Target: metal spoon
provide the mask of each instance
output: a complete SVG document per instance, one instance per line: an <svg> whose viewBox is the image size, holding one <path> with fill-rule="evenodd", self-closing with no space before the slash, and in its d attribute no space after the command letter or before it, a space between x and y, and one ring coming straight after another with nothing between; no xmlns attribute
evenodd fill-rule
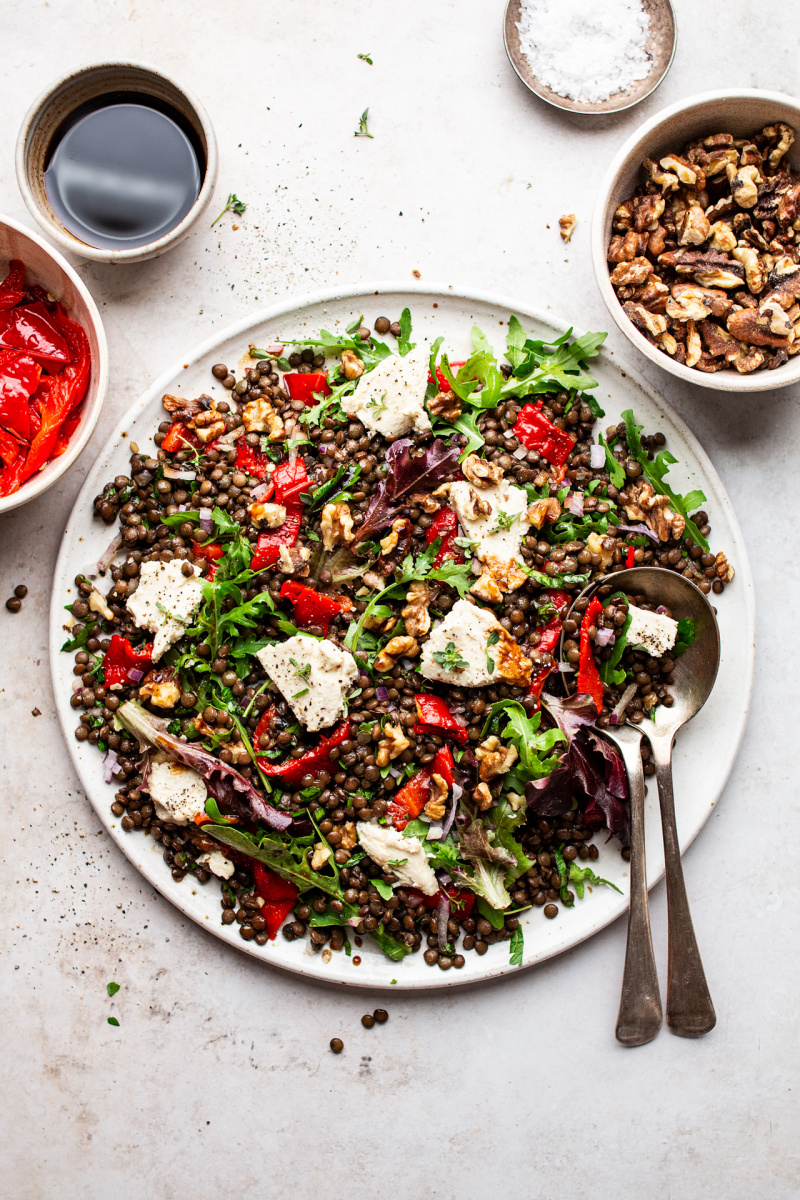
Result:
<svg viewBox="0 0 800 1200"><path fill-rule="evenodd" d="M615 573L597 581L581 595L587 595L600 586L642 595L653 605L666 605L678 617L685 617L696 621L696 638L685 654L676 660L674 671L675 683L669 688L675 703L669 708L660 703L655 710L655 720L647 722L645 731L651 746L659 794L665 855L668 919L668 948L667 1025L679 1036L698 1037L710 1031L717 1021L708 989L692 924L682 869L675 814L671 759L675 735L680 728L699 712L710 694L716 678L720 656L719 632L713 609L703 593L684 577L663 568L641 567Z"/></svg>

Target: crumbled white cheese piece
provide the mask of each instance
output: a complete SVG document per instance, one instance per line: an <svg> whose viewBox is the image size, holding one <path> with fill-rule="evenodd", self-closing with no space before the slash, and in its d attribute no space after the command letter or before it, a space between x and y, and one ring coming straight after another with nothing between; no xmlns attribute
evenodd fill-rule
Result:
<svg viewBox="0 0 800 1200"><path fill-rule="evenodd" d="M298 634L281 643L263 648L257 656L272 682L277 686L300 721L311 731L327 728L343 715L345 706L344 695L359 675L359 671L353 656L327 639L319 640L307 635Z"/></svg>
<svg viewBox="0 0 800 1200"><path fill-rule="evenodd" d="M522 561L521 547L530 526L525 516L528 506L526 491L504 479L489 488L474 489L467 481L457 481L450 485L449 500L467 537L477 543L473 553L481 562L488 563L493 561L504 564ZM474 515L474 496L492 506L488 515Z"/></svg>
<svg viewBox="0 0 800 1200"><path fill-rule="evenodd" d="M158 819L181 825L189 823L197 815L204 813L207 797L206 785L201 775L191 768L173 761L151 763L147 780L147 786Z"/></svg>
<svg viewBox="0 0 800 1200"><path fill-rule="evenodd" d="M628 610L631 619L627 634L627 643L631 646L642 645L652 657L661 657L676 644L678 622L666 615L641 609L631 603Z"/></svg>
<svg viewBox="0 0 800 1200"><path fill-rule="evenodd" d="M502 634L503 628L491 611L462 599L457 602L441 622L435 626L423 647L420 663L420 673L426 678L460 687L478 687L487 685L500 677L496 669L496 655L487 642L493 631ZM445 652L451 642L455 652L467 665L462 668L449 668L436 660L433 654ZM495 666L490 671L489 658Z"/></svg>
<svg viewBox="0 0 800 1200"><path fill-rule="evenodd" d="M191 618L200 606L203 597L202 584L198 578L200 568L193 568L194 574L183 575L184 560L174 559L168 562L150 561L141 563L138 588L127 601L127 608L137 626L154 634L152 661L156 662L167 648L182 637Z"/></svg>
<svg viewBox="0 0 800 1200"><path fill-rule="evenodd" d="M395 438L411 432L428 433L433 428L423 404L428 383L429 355L427 348L421 345L404 357L393 355L384 359L369 372L362 376L353 394L342 399L341 404L343 411L361 421L364 425L388 438Z"/></svg>
<svg viewBox="0 0 800 1200"><path fill-rule="evenodd" d="M419 888L425 895L435 895L439 890L439 884L426 856L421 841L416 837L405 837L397 830L390 826L359 822L357 828L359 842L367 854L377 865L388 868L397 878L394 888L405 885Z"/></svg>
<svg viewBox="0 0 800 1200"><path fill-rule="evenodd" d="M202 866L215 875L223 879L227 879L231 877L235 870L235 864L221 852L216 850L211 852L201 854L197 859L198 865Z"/></svg>

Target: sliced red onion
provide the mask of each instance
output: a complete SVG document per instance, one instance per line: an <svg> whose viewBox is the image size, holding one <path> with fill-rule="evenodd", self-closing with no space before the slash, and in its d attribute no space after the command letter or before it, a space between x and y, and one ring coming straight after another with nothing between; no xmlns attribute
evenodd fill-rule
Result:
<svg viewBox="0 0 800 1200"><path fill-rule="evenodd" d="M252 499L258 500L269 492L270 484L266 482L262 482L252 489L250 494Z"/></svg>
<svg viewBox="0 0 800 1200"><path fill-rule="evenodd" d="M72 679L71 689L73 693L76 693L82 689L83 685L81 677L77 677Z"/></svg>
<svg viewBox="0 0 800 1200"><path fill-rule="evenodd" d="M615 629L602 627L597 629L595 640L595 644L602 648L614 643L616 639Z"/></svg>
<svg viewBox="0 0 800 1200"><path fill-rule="evenodd" d="M448 931L447 926L450 914L450 899L446 892L442 891L437 906L438 930L437 929L438 945L439 952L443 952L448 938Z"/></svg>
<svg viewBox="0 0 800 1200"><path fill-rule="evenodd" d="M413 660L408 658L402 658L400 661L403 668L407 671L415 671L415 664Z"/></svg>
<svg viewBox="0 0 800 1200"><path fill-rule="evenodd" d="M584 495L580 492L570 492L564 502L564 508L571 512L575 516L581 517L584 512Z"/></svg>
<svg viewBox="0 0 800 1200"><path fill-rule="evenodd" d="M523 459L527 456L528 450L526 446L521 446L513 451L513 457L519 460Z"/></svg>
<svg viewBox="0 0 800 1200"><path fill-rule="evenodd" d="M439 820L437 821L432 821L429 827L426 837L426 841L432 841L441 840L443 836L443 822Z"/></svg>
<svg viewBox="0 0 800 1200"><path fill-rule="evenodd" d="M139 683L144 677L144 672L138 668L129 668L128 673L128 681L135 683Z"/></svg>
<svg viewBox="0 0 800 1200"><path fill-rule="evenodd" d="M168 479L173 480L177 480L192 481L196 479L196 473L188 469L180 469L169 466L163 467L163 476Z"/></svg>
<svg viewBox="0 0 800 1200"><path fill-rule="evenodd" d="M216 445L229 445L235 442L247 432L243 424L235 427L219 437L216 441Z"/></svg>
<svg viewBox="0 0 800 1200"><path fill-rule="evenodd" d="M592 444L590 448L590 468L594 470L602 469L606 463L606 459L605 448L598 444Z"/></svg>
<svg viewBox="0 0 800 1200"><path fill-rule="evenodd" d="M659 536L645 524L640 523L632 525L622 524L616 526L618 531L625 531L648 536L652 540L657 543L660 541Z"/></svg>
<svg viewBox="0 0 800 1200"><path fill-rule="evenodd" d="M181 504L177 506L177 511L179 512L183 512L187 511L187 505L185 504Z"/></svg>
<svg viewBox="0 0 800 1200"><path fill-rule="evenodd" d="M571 664L565 661L557 663L558 670L562 673L572 673L575 671L575 667Z"/></svg>
<svg viewBox="0 0 800 1200"><path fill-rule="evenodd" d="M658 614L662 614L662 615L667 613L667 610L665 606L661 605L657 607L656 611Z"/></svg>
<svg viewBox="0 0 800 1200"><path fill-rule="evenodd" d="M112 780L114 770L118 767L119 763L118 757L116 753L113 749L109 749L106 753L102 761L104 772L104 780L108 785Z"/></svg>
<svg viewBox="0 0 800 1200"><path fill-rule="evenodd" d="M380 703L388 703L390 699L388 689L384 686L378 686L375 691L376 697Z"/></svg>
<svg viewBox="0 0 800 1200"><path fill-rule="evenodd" d="M213 528L212 509L207 507L202 507L198 510L199 524L202 529L211 534Z"/></svg>
<svg viewBox="0 0 800 1200"><path fill-rule="evenodd" d="M403 773L401 769L397 767L391 766L388 769L388 774L396 780L401 778Z"/></svg>
<svg viewBox="0 0 800 1200"><path fill-rule="evenodd" d="M452 801L450 810L445 819L442 829L441 837L446 837L451 829L455 819L459 801L463 794L463 788L458 783L454 781L452 789Z"/></svg>
<svg viewBox="0 0 800 1200"><path fill-rule="evenodd" d="M611 723L615 724L619 723L627 706L635 694L638 686L635 682L628 685L611 714Z"/></svg>
<svg viewBox="0 0 800 1200"><path fill-rule="evenodd" d="M97 572L102 575L106 572L115 554L122 544L122 536L121 532L115 536L98 561L96 565Z"/></svg>
<svg viewBox="0 0 800 1200"><path fill-rule="evenodd" d="M149 791L148 786L148 782L150 771L150 756L149 752L145 751L142 756L141 761L137 764L137 768L141 774L141 783L138 785L141 790Z"/></svg>

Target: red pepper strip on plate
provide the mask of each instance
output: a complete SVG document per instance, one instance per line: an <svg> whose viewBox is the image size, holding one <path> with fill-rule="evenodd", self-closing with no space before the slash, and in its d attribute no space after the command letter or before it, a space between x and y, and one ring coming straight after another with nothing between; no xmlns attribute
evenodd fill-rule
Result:
<svg viewBox="0 0 800 1200"><path fill-rule="evenodd" d="M445 560L453 560L458 563L464 563L464 558L459 553L454 543L458 532L458 519L456 513L445 506L435 514L426 532L426 543L429 547L437 538L441 538L441 544L433 561L432 568L437 569Z"/></svg>
<svg viewBox="0 0 800 1200"><path fill-rule="evenodd" d="M458 722L442 699L434 695L424 694L418 694L414 696L417 710L418 723L415 727L415 732L419 731L425 733L443 733L454 738L460 743L465 743L468 739L468 730Z"/></svg>
<svg viewBox="0 0 800 1200"><path fill-rule="evenodd" d="M626 569L630 569L634 567L635 561L635 549L633 546L629 546L626 553L626 561L625 563Z"/></svg>
<svg viewBox="0 0 800 1200"><path fill-rule="evenodd" d="M192 546L193 553L196 558L202 558L209 562L214 562L222 558L225 552L224 548L221 544L215 543L200 543L193 541Z"/></svg>
<svg viewBox="0 0 800 1200"><path fill-rule="evenodd" d="M314 406L317 402L317 393L327 398L331 393L326 374L310 372L311 373L286 373L283 377L283 384L292 400L300 400L308 407Z"/></svg>
<svg viewBox="0 0 800 1200"><path fill-rule="evenodd" d="M451 390L450 385L438 366L436 369L436 382L441 390L446 391ZM464 361L450 362L451 371L455 377L459 368L465 365ZM429 383L433 383L434 379L429 370L428 377Z"/></svg>
<svg viewBox="0 0 800 1200"><path fill-rule="evenodd" d="M266 930L270 940L274 940L286 917L294 908L299 892L295 884L280 877L257 861L251 861L250 865L254 879L256 892L263 898L264 904L258 911L266 923Z"/></svg>
<svg viewBox="0 0 800 1200"><path fill-rule="evenodd" d="M129 640L115 633L111 639L109 647L105 654L102 665L106 687L136 681L129 678L129 674L132 669L138 670L143 673L151 666L152 643L147 644L139 650L134 649Z"/></svg>
<svg viewBox="0 0 800 1200"><path fill-rule="evenodd" d="M554 425L541 413L542 401L536 403L525 405L520 412L513 430L514 436L529 449L536 450L549 462L557 466L563 466L575 445L575 440L568 434Z"/></svg>
<svg viewBox="0 0 800 1200"><path fill-rule="evenodd" d="M352 611L354 603L344 596L338 601L321 594L315 590L294 580L286 580L280 590L280 597L289 599L294 609L295 624L304 629L314 624L323 630L323 635L327 635L330 622L338 613Z"/></svg>
<svg viewBox="0 0 800 1200"><path fill-rule="evenodd" d="M0 314L0 346L19 350L50 362L66 364L71 361L68 345L62 333L42 303L38 301L33 304L19 306Z"/></svg>
<svg viewBox="0 0 800 1200"><path fill-rule="evenodd" d="M302 517L302 505L286 505L287 516L282 525L276 529L259 534L254 554L250 566L252 570L259 571L273 565L278 560L281 544L289 547L294 546L298 538Z"/></svg>
<svg viewBox="0 0 800 1200"><path fill-rule="evenodd" d="M170 426L164 437L160 448L167 453L173 453L187 449L187 444L198 450L202 444L193 431L181 421L174 421Z"/></svg>
<svg viewBox="0 0 800 1200"><path fill-rule="evenodd" d="M264 753L259 744L261 736L263 736L270 733L271 723L276 714L276 707L273 703L262 713L252 737L252 743L254 750L258 753Z"/></svg>
<svg viewBox="0 0 800 1200"><path fill-rule="evenodd" d="M0 351L0 426L4 427L26 440L31 437L31 418L29 400L38 386L41 375L41 365L31 357L19 351Z"/></svg>
<svg viewBox="0 0 800 1200"><path fill-rule="evenodd" d="M310 485L305 465L302 459L298 456L293 463L286 460L280 463L275 467L272 477L276 501L283 505L298 501L301 493L306 492Z"/></svg>
<svg viewBox="0 0 800 1200"><path fill-rule="evenodd" d="M603 611L603 606L598 598L594 597L584 613L580 631L580 654L577 684L577 693L591 696L595 704L598 714L602 711L603 701L603 689L598 670L593 657L593 644L589 636L589 631Z"/></svg>
<svg viewBox="0 0 800 1200"><path fill-rule="evenodd" d="M432 771L430 767L426 767L416 774L401 788L394 795L387 807L386 815L397 830L402 831L409 821L419 816L430 797Z"/></svg>
<svg viewBox="0 0 800 1200"><path fill-rule="evenodd" d="M421 903L426 909L437 909L444 893L450 898L452 912L468 919L470 915L476 899L475 894L466 889L460 889L450 884L432 896L427 895L416 888L402 886L402 891L406 895L411 906L418 907Z"/></svg>
<svg viewBox="0 0 800 1200"><path fill-rule="evenodd" d="M0 311L12 308L18 304L25 298L24 265L20 260L11 260L9 273L0 284Z"/></svg>
<svg viewBox="0 0 800 1200"><path fill-rule="evenodd" d="M257 447L250 446L242 436L236 443L237 453L236 463L237 469L253 477L263 481L266 477L268 460L265 454ZM273 489L271 484L268 494L259 497L262 501L268 499Z"/></svg>
<svg viewBox="0 0 800 1200"><path fill-rule="evenodd" d="M549 619L541 631L541 638L536 648L543 653L549 653L557 646L562 627L561 617L556 614Z"/></svg>
<svg viewBox="0 0 800 1200"><path fill-rule="evenodd" d="M560 616L568 609L572 602L572 597L564 591L559 589L547 589L546 596L553 604Z"/></svg>
<svg viewBox="0 0 800 1200"><path fill-rule="evenodd" d="M452 788L454 780L454 762L451 750L447 745L437 750L436 754L431 764L431 770L432 774L438 774L444 781L449 789Z"/></svg>
<svg viewBox="0 0 800 1200"><path fill-rule="evenodd" d="M286 785L293 788L300 783L304 775L317 773L322 770L336 771L340 768L333 765L329 752L349 738L351 730L351 722L347 719L328 737L323 737L315 747L299 758L287 760L284 764L276 764L262 761L262 754L256 751L261 772L266 775L281 777Z"/></svg>
<svg viewBox="0 0 800 1200"><path fill-rule="evenodd" d="M542 667L533 677L525 693L526 698L534 697L538 702L540 700L544 685L547 679L554 669L552 666Z"/></svg>

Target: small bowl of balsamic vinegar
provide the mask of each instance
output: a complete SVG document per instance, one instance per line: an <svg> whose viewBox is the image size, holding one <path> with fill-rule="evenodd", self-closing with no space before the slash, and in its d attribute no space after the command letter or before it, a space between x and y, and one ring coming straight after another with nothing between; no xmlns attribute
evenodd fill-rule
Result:
<svg viewBox="0 0 800 1200"><path fill-rule="evenodd" d="M16 166L19 185L28 208L50 237L75 254L100 262L129 263L157 257L183 239L208 206L218 174L216 142L209 118L199 102L165 75L142 65L120 63L89 66L62 78L33 104L23 123L17 143Z"/></svg>

